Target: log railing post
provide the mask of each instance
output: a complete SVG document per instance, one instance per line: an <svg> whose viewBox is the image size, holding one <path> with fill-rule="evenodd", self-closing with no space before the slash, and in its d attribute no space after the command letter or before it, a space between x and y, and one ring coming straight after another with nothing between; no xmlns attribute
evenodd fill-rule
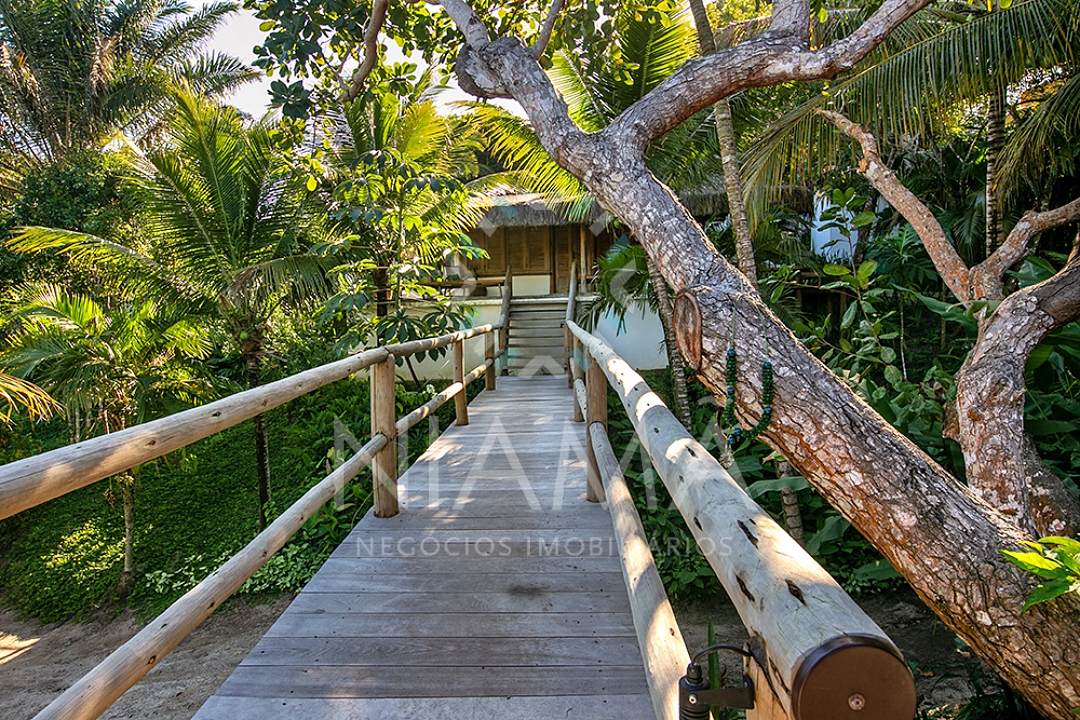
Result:
<svg viewBox="0 0 1080 720"><path fill-rule="evenodd" d="M496 390L495 344L495 336L494 331L484 334L485 354L485 360L488 364L485 374L485 389L491 391Z"/></svg>
<svg viewBox="0 0 1080 720"><path fill-rule="evenodd" d="M453 343L454 373L454 382L462 385L461 389L455 396L456 422L458 426L465 426L469 424L468 415L467 396L464 384L464 340L458 340Z"/></svg>
<svg viewBox="0 0 1080 720"><path fill-rule="evenodd" d="M591 354L586 354L586 386L587 390L586 427L587 437L594 423L600 423L606 432L608 423L607 410L607 377ZM586 441L587 467L587 492L586 499L591 502L602 502L605 498L601 474L591 442Z"/></svg>
<svg viewBox="0 0 1080 720"><path fill-rule="evenodd" d="M576 295L577 285L576 266L572 265L569 285L568 296L564 327L564 357L567 377L568 387L573 388L574 384L574 376L572 371L573 355L573 337L569 324L576 318Z"/></svg>
<svg viewBox="0 0 1080 720"><path fill-rule="evenodd" d="M571 348L569 370L574 388L573 413L573 422L583 422L585 418L578 397L577 387L578 381L583 381L583 374L581 370L581 365L583 358L581 354L582 350L580 343L576 337L571 336Z"/></svg>
<svg viewBox="0 0 1080 720"><path fill-rule="evenodd" d="M397 483L398 476L395 381L395 358L390 354L384 361L371 366L370 396L371 400L371 431L373 436L381 434L387 438L386 446L375 456L372 466L373 484L373 505L375 516L383 518L393 517L398 514Z"/></svg>

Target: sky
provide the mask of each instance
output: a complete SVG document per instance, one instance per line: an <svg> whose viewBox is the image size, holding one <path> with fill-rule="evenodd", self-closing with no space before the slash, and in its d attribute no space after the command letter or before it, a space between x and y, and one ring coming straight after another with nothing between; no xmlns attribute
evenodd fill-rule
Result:
<svg viewBox="0 0 1080 720"><path fill-rule="evenodd" d="M229 17L227 24L217 32L209 47L214 50L232 55L250 64L255 58L253 48L261 43L264 35L259 29L260 22L250 10L241 10ZM248 84L239 89L229 98L228 102L255 117L261 117L266 111L269 104L269 87L271 79L264 76L260 81ZM199 7L207 3L199 1Z"/></svg>
<svg viewBox="0 0 1080 720"><path fill-rule="evenodd" d="M253 51L254 47L261 44L265 34L259 30L260 21L255 17L253 11L242 9L228 18L226 25L218 31L209 45L210 49L229 54L250 64L256 57ZM257 118L265 114L269 105L269 87L272 79L264 76L260 81L245 85L228 98L227 102ZM439 96L438 103L445 106L457 102L474 99L454 87ZM499 105L520 116L525 114L514 101L494 101ZM393 59L400 61L403 57L392 42L388 51ZM205 0L197 0L197 6L206 5Z"/></svg>

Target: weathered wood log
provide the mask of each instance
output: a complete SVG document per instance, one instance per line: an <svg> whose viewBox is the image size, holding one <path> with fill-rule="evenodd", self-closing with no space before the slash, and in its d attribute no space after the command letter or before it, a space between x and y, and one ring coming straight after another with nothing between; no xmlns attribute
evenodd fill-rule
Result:
<svg viewBox="0 0 1080 720"><path fill-rule="evenodd" d="M444 347L468 339L491 332L496 329L497 325L491 324L483 325L450 333L445 335L386 346L385 349L396 357L401 357Z"/></svg>
<svg viewBox="0 0 1080 720"><path fill-rule="evenodd" d="M495 338L493 333L488 333L484 335L485 353L485 358L487 362L487 367L485 379L485 389L493 392L496 388L496 374L494 365L495 357Z"/></svg>
<svg viewBox="0 0 1080 720"><path fill-rule="evenodd" d="M647 537L606 432L600 423L589 425L589 439L598 467L613 523L636 632L656 717L660 720L678 720L678 683L689 663L689 655L654 560Z"/></svg>
<svg viewBox="0 0 1080 720"><path fill-rule="evenodd" d="M741 489L719 463L684 428L636 372L600 340L571 323L571 329L615 389L645 449L700 547L737 609L759 652L769 682L792 717L839 717L843 714L814 714L814 707L845 708L849 697L857 694L879 711L873 717L909 720L914 716L916 698L913 678L895 645L817 562ZM828 688L843 690L842 697Z"/></svg>
<svg viewBox="0 0 1080 720"><path fill-rule="evenodd" d="M566 369L568 387L573 387L574 378L571 367L572 365L573 339L567 323L573 321L576 315L576 302L577 274L576 265L572 264L565 317L564 330L564 362Z"/></svg>
<svg viewBox="0 0 1080 720"><path fill-rule="evenodd" d="M464 389L465 384L464 377L464 349L462 340L454 343L453 354L453 374L455 383L460 383ZM455 396L455 404L456 422L458 426L466 426L469 422L468 416L467 397L464 393L457 393Z"/></svg>
<svg viewBox="0 0 1080 720"><path fill-rule="evenodd" d="M579 377L574 379L574 422L584 422L585 410L588 404L588 393L584 381Z"/></svg>
<svg viewBox="0 0 1080 720"><path fill-rule="evenodd" d="M0 467L0 519L4 518L176 450L274 408L323 386L344 378L385 359L387 350L375 348L335 362L195 408L8 464Z"/></svg>
<svg viewBox="0 0 1080 720"><path fill-rule="evenodd" d="M370 419L372 435L384 435L388 441L385 447L376 455L372 469L373 493L373 508L376 516L382 518L393 517L399 513L397 491L398 468L397 455L396 399L395 386L396 382L395 357L390 354L384 361L372 366L370 388Z"/></svg>
<svg viewBox="0 0 1080 720"><path fill-rule="evenodd" d="M249 544L170 607L40 712L34 720L92 720L100 715L127 690L157 665L159 661L238 589L353 477L373 460L374 455L390 444L385 435L375 435L360 451L305 494L275 520Z"/></svg>
<svg viewBox="0 0 1080 720"><path fill-rule="evenodd" d="M584 409L587 429L590 433L594 424L600 425L606 433L608 416L607 399L607 379L593 356L586 354L586 383L587 399ZM587 480L586 499L591 502L602 502L605 498L600 473L591 443L586 443L587 469ZM576 327L573 322L567 322L567 328Z"/></svg>

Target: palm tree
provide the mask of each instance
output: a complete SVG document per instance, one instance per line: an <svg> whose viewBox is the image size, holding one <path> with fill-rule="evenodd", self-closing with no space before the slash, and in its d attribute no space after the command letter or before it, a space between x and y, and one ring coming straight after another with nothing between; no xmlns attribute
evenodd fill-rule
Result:
<svg viewBox="0 0 1080 720"><path fill-rule="evenodd" d="M166 146L131 159L136 179L145 197L144 220L150 246L142 249L135 240L116 242L83 233L45 228L27 228L8 245L16 250L34 252L49 250L62 251L79 261L126 272L142 297L165 297L184 304L192 314L215 318L234 342L246 370L249 388L260 385L275 315L287 308L309 307L326 292L325 272L331 260L309 254L310 240L321 232L306 207L307 192L298 186L273 149L268 120L246 128L238 112L187 92L176 93L174 116L165 133ZM259 491L259 528L266 527L265 509L270 497L269 463L264 418L261 414L254 418Z"/></svg>
<svg viewBox="0 0 1080 720"><path fill-rule="evenodd" d="M440 112L434 101L438 89L432 85L430 73L425 73L402 94L376 88L346 104L325 125L330 149L328 183L334 188L329 210L339 223L338 241L324 249L344 260L333 273L343 285L327 309L371 310L368 326L351 326L342 344L354 345L372 335L380 342L401 341L431 334L461 320L447 303L423 284L442 277L444 259L457 255L476 257L481 252L464 232L482 217L483 208L475 189L484 185L483 181L468 186L458 179L477 175L479 140L473 128ZM424 300L433 310L418 321L414 307L406 308L403 299Z"/></svg>
<svg viewBox="0 0 1080 720"><path fill-rule="evenodd" d="M961 2L931 7L912 19L873 55L821 92L786 113L758 139L745 165L751 213L759 213L783 187L821 176L833 168L850 166L852 155L847 139L814 113L818 108L841 107L845 114L883 139L895 138L898 145L931 147L952 135L973 107L986 107L988 125L995 125L996 101L1005 87L1023 91L1025 96L1040 98L1024 111L1011 112L1016 130L1007 138L999 156L994 151L997 131L991 126L988 146L990 176L983 182L988 215L978 252L995 243L1001 211L994 199L999 193L1005 201L1026 180L1033 186L1032 176L1052 174L1071 161L1052 149L1062 132L1077 138L1080 82L1075 79L1080 58L1076 51L1080 12L1077 0L1027 0L991 11ZM863 10L852 9L849 17L830 18L830 24L838 26L862 16Z"/></svg>
<svg viewBox="0 0 1080 720"><path fill-rule="evenodd" d="M23 288L27 300L16 309L11 319L17 328L7 337L8 346L0 356L0 364L18 378L36 381L60 400L69 416L79 414L87 420L87 434L112 432L203 401L213 390L200 360L207 356L211 347L203 332L180 307L154 300L124 301L109 307L85 295L71 295L57 286ZM138 467L114 478L121 491L125 530L124 565L118 591L123 598L132 590L134 563L134 503L139 471Z"/></svg>
<svg viewBox="0 0 1080 720"><path fill-rule="evenodd" d="M0 410L0 422L10 426L12 416L17 408L22 408L33 419L47 419L59 407L58 403L39 387L31 383L14 376L0 372L0 400L4 405Z"/></svg>
<svg viewBox="0 0 1080 720"><path fill-rule="evenodd" d="M0 0L0 187L17 188L17 179L42 163L57 162L73 150L99 150L116 131L139 136L157 125L169 103L170 88L181 78L205 93L220 94L254 78L254 72L234 57L203 53L201 47L239 6L232 2L210 2L195 12L181 0Z"/></svg>

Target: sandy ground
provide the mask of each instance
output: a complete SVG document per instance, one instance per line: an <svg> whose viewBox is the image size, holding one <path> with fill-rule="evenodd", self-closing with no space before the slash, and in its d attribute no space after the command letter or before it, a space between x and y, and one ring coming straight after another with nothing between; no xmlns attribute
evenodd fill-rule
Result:
<svg viewBox="0 0 1080 720"><path fill-rule="evenodd" d="M292 599L290 595L270 604L250 604L242 600L233 602L207 620L102 717L112 719L188 720L247 654ZM130 615L111 617L103 612L84 623L71 622L45 626L17 620L11 611L0 611L0 694L4 705L3 718L14 720L32 718L39 710L138 630ZM961 702L970 696L967 671L981 663L958 652L952 635L909 590L861 599L860 604L898 644L909 663L914 663L918 690L925 706ZM696 651L706 647L708 622L712 621L717 642L742 641L746 634L733 607L725 601L721 603L674 604L689 650ZM737 662L728 662L733 672Z"/></svg>
<svg viewBox="0 0 1080 720"><path fill-rule="evenodd" d="M241 661L291 601L291 595L269 604L250 604L242 600L231 602L203 623L155 668L101 717L114 720L127 719L188 720ZM18 622L11 611L0 611L0 695L3 699L3 718L11 720L31 718L69 686L136 633L139 627L128 614L112 617L102 611L85 623L70 622L44 626L31 622Z"/></svg>

